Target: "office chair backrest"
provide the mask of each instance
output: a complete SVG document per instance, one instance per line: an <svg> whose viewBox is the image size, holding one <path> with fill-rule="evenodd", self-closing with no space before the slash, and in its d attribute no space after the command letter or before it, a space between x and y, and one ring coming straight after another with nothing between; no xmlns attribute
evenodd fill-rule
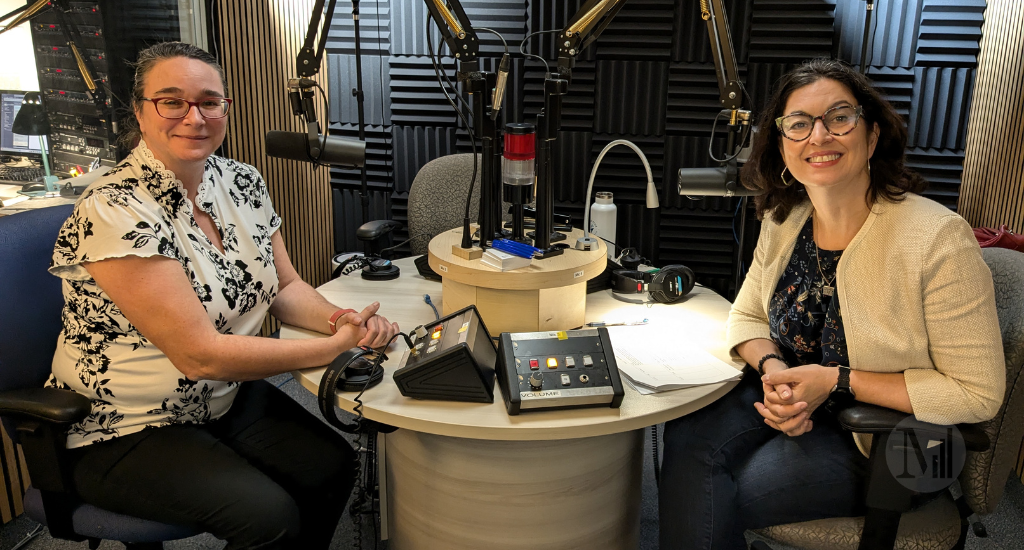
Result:
<svg viewBox="0 0 1024 550"><path fill-rule="evenodd" d="M467 195L473 170L473 155L470 153L445 156L430 161L422 167L416 175L410 189L408 200L408 212L409 234L412 239L410 245L414 255L425 254L430 240L435 236L445 231L462 225L465 209ZM470 215L471 222L476 223L479 209L480 172L483 164L478 162Z"/></svg>
<svg viewBox="0 0 1024 550"><path fill-rule="evenodd" d="M0 390L28 387L41 387L50 374L52 360L61 326L61 313L64 305L60 279L47 272L59 229L72 212L74 205L61 205L0 217Z"/></svg>
<svg viewBox="0 0 1024 550"><path fill-rule="evenodd" d="M969 452L964 469L959 478L965 495L973 510L982 514L993 512L1001 497L1010 471L1015 468L1024 430L1024 378L1021 373L1024 362L1024 253L1001 248L985 248L982 254L993 275L996 302L1005 357L1007 381L1004 402L994 419L981 424L993 443L989 450L982 452Z"/></svg>

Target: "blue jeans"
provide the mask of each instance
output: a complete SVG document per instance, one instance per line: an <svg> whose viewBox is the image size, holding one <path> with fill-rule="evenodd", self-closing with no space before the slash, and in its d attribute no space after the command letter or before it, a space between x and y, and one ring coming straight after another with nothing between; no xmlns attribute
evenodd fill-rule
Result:
<svg viewBox="0 0 1024 550"><path fill-rule="evenodd" d="M660 550L736 550L745 549L744 530L825 518L863 515L867 460L858 450L852 438L823 407L813 414L814 425L812 431L792 438L766 425L752 404L763 400L763 390L758 375L748 368L742 380L730 393L705 408L667 423L664 434L664 454L659 491Z"/></svg>

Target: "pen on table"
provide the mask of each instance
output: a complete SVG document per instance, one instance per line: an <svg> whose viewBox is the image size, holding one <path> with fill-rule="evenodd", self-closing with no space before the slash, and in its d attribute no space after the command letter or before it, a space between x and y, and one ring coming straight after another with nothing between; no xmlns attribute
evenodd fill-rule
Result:
<svg viewBox="0 0 1024 550"><path fill-rule="evenodd" d="M621 326L637 326L649 324L646 318L641 321L610 322L593 322L587 323L587 327L598 327Z"/></svg>
<svg viewBox="0 0 1024 550"><path fill-rule="evenodd" d="M492 243L492 248L514 255L529 258L530 258L541 250L529 245L504 239L495 239Z"/></svg>

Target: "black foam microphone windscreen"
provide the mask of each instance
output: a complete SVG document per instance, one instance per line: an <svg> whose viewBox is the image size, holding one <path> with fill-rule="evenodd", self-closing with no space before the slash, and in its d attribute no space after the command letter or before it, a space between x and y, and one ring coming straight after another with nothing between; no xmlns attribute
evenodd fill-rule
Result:
<svg viewBox="0 0 1024 550"><path fill-rule="evenodd" d="M365 160L365 142L333 136L318 135L316 142L310 141L307 134L295 132L281 131L269 131L266 136L266 155L273 157L308 162L312 162L310 155L320 163L336 166L361 167ZM322 146L322 152L316 153Z"/></svg>

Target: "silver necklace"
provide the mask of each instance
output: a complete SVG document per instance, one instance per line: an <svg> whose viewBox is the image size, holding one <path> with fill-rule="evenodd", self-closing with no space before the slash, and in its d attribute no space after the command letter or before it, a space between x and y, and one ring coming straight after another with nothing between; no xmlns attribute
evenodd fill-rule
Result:
<svg viewBox="0 0 1024 550"><path fill-rule="evenodd" d="M822 292L825 296L832 297L834 294L835 289L832 285L837 276L837 272L833 275L832 280L828 280L824 274L820 262L820 253L815 241L816 256L816 260L820 276L823 282Z"/></svg>

